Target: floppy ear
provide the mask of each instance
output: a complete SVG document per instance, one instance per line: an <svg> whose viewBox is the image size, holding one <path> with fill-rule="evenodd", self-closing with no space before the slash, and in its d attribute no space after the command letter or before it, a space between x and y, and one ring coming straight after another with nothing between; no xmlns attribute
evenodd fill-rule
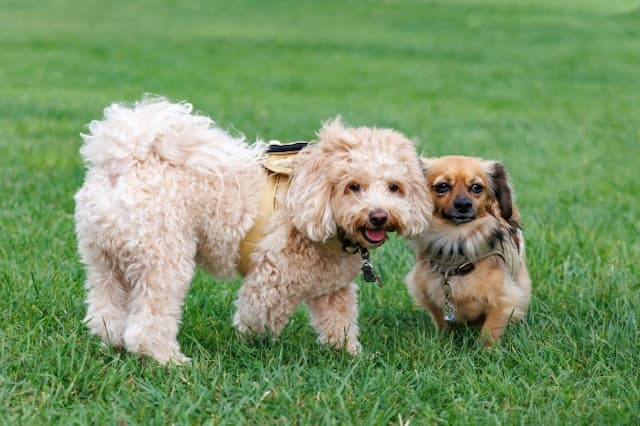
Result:
<svg viewBox="0 0 640 426"><path fill-rule="evenodd" d="M511 217L513 213L512 192L509 182L508 175L505 168L502 163L495 161L488 161L486 165L487 173L490 177L491 185L499 205L502 217L508 221Z"/></svg>
<svg viewBox="0 0 640 426"><path fill-rule="evenodd" d="M430 159L424 158L419 158L417 163L408 164L407 183L410 189L407 195L411 207L409 211L410 217L406 224L405 236L411 238L415 237L422 233L432 219L433 209L433 204L426 177L426 166Z"/></svg>
<svg viewBox="0 0 640 426"><path fill-rule="evenodd" d="M313 241L322 242L335 235L337 231L330 200L333 186L328 177L327 169L328 163L319 146L310 146L300 153L296 159L294 170L286 202L286 207L294 226L308 238Z"/></svg>
<svg viewBox="0 0 640 426"><path fill-rule="evenodd" d="M331 197L333 189L333 184L330 179L332 164L340 160L342 154L349 152L359 145L359 141L352 131L344 126L339 115L333 119L325 122L317 133L319 142L305 149L296 157L293 175L286 203L293 225L308 238L314 241L322 242L335 235L337 230L331 206Z"/></svg>

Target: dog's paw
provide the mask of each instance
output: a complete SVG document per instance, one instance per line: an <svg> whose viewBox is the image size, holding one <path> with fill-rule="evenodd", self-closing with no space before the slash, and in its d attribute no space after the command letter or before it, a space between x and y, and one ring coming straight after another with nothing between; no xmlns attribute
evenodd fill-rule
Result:
<svg viewBox="0 0 640 426"><path fill-rule="evenodd" d="M179 353L172 357L169 361L169 362L177 365L182 365L191 363L191 358L188 357L181 353Z"/></svg>
<svg viewBox="0 0 640 426"><path fill-rule="evenodd" d="M165 366L180 366L191 363L191 358L188 357L181 353L179 353L168 357L164 357L158 358L157 356L153 356L145 353L145 356L156 361L158 363Z"/></svg>
<svg viewBox="0 0 640 426"><path fill-rule="evenodd" d="M179 366L190 363L192 359L179 352L168 352L158 353L160 352L151 353L148 351L143 352L134 353L140 357L144 360L154 361L161 365L172 365Z"/></svg>
<svg viewBox="0 0 640 426"><path fill-rule="evenodd" d="M353 342L348 342L344 347L345 350L352 356L357 356L361 354L362 354L363 350L362 345L357 341Z"/></svg>
<svg viewBox="0 0 640 426"><path fill-rule="evenodd" d="M164 365L168 364L179 365L190 363L191 359L179 351L172 351L168 352L156 352L152 354L148 353L145 355L148 355L155 359L159 363Z"/></svg>
<svg viewBox="0 0 640 426"><path fill-rule="evenodd" d="M483 336L478 340L481 345L483 349L488 351L494 349L499 342L500 341L494 340L491 336L487 337Z"/></svg>
<svg viewBox="0 0 640 426"><path fill-rule="evenodd" d="M363 349L357 338L351 337L344 337L340 338L328 339L326 335L322 334L318 336L318 343L322 344L326 344L333 348L337 350L343 350L352 356L356 356L361 354Z"/></svg>
<svg viewBox="0 0 640 426"><path fill-rule="evenodd" d="M233 321L233 326L237 329L240 334L247 338L252 336L253 335L257 334L255 330L250 327L247 323L236 316Z"/></svg>
<svg viewBox="0 0 640 426"><path fill-rule="evenodd" d="M237 329L240 334L247 336L270 336L275 339L277 336L277 334L271 332L265 325L265 324L256 318L247 318L246 316L242 316L238 313L236 313L233 319L233 326Z"/></svg>
<svg viewBox="0 0 640 426"><path fill-rule="evenodd" d="M179 365L189 362L191 360L181 352L179 344L175 339L162 340L151 338L154 335L149 330L137 328L132 328L126 331L124 337L125 347L129 352L143 356L149 356L161 364L173 363Z"/></svg>
<svg viewBox="0 0 640 426"><path fill-rule="evenodd" d="M250 330L245 324L240 322L236 322L234 318L233 326L241 335L245 335L249 334Z"/></svg>

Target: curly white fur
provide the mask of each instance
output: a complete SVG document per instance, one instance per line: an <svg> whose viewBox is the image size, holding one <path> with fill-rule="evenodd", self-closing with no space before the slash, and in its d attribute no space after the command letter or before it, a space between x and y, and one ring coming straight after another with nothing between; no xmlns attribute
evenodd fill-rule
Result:
<svg viewBox="0 0 640 426"><path fill-rule="evenodd" d="M251 146L217 128L209 118L193 114L191 104L146 98L131 107L115 104L106 109L103 120L91 122L81 153L88 166L84 184L75 196L78 248L87 272L87 324L91 332L101 337L103 341L139 354L148 354L160 362L184 362L187 358L181 353L177 338L182 306L197 263L217 277L230 278L236 275L239 245L256 218L265 173L258 161L264 147L260 144ZM337 119L320 130L318 143L302 151L296 164L284 208L269 219L267 233L252 255L252 265L240 289L234 323L240 331L278 335L297 306L304 302L310 310L312 325L319 331L319 340L355 353L359 351L355 279L361 266L357 255L337 256L321 244L341 227L350 239L372 249L384 241L368 242L365 230L371 227L370 211L377 209L388 213L385 229L414 237L426 228L432 208L424 188L421 170L413 145L400 134L386 129L346 128ZM359 183L358 193L348 190L351 183Z"/></svg>

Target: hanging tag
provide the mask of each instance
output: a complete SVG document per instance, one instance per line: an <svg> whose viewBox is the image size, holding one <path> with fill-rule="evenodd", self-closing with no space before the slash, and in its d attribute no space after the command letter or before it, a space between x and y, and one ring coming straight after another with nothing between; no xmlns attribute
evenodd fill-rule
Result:
<svg viewBox="0 0 640 426"><path fill-rule="evenodd" d="M452 287L447 274L445 274L443 285L443 290L445 297L445 302L443 308L444 320L451 323L451 322L455 321L455 311L451 299Z"/></svg>
<svg viewBox="0 0 640 426"><path fill-rule="evenodd" d="M382 287L383 283L377 275L374 268L373 264L371 263L369 253L367 249L360 249L360 253L362 257L362 265L361 269L363 274L363 278L365 282L376 283L377 287Z"/></svg>
<svg viewBox="0 0 640 426"><path fill-rule="evenodd" d="M446 301L444 307L444 320L448 322L452 322L455 321L455 312L452 305L451 305L450 301Z"/></svg>

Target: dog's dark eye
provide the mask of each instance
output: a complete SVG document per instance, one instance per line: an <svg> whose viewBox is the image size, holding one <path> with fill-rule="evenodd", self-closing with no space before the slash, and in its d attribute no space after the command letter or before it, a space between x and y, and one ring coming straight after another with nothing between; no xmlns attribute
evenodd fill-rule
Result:
<svg viewBox="0 0 640 426"><path fill-rule="evenodd" d="M353 192L360 192L361 188L361 186L359 184L355 183L351 183L348 188Z"/></svg>
<svg viewBox="0 0 640 426"><path fill-rule="evenodd" d="M448 183L444 182L442 182L435 185L434 184L434 189L437 193L442 194L443 194L449 191L450 188Z"/></svg>
<svg viewBox="0 0 640 426"><path fill-rule="evenodd" d="M390 192L397 192L399 190L399 186L397 184L393 183L392 183L388 185Z"/></svg>
<svg viewBox="0 0 640 426"><path fill-rule="evenodd" d="M478 184L472 184L470 188L471 192L472 192L475 194L480 194L483 190L484 189L482 185Z"/></svg>

